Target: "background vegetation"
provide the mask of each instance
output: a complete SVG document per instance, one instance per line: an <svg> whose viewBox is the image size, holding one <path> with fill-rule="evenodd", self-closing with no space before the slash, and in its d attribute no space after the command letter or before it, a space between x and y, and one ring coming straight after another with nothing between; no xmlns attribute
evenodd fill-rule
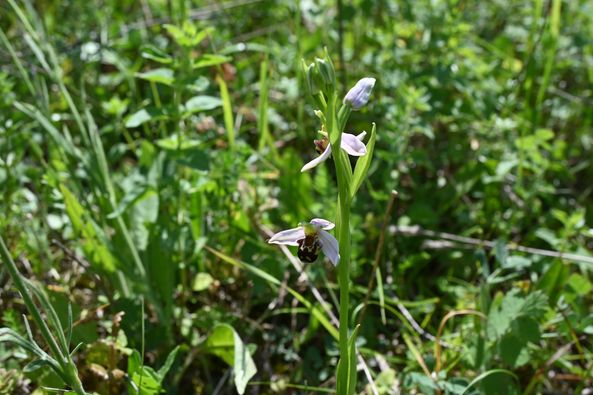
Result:
<svg viewBox="0 0 593 395"><path fill-rule="evenodd" d="M370 104L352 115L346 131L357 133L377 123L377 141L370 176L353 203L352 320L360 323L359 393L376 394L584 394L593 389L593 302L591 298L593 230L593 3L589 1L340 0L118 1L5 1L0 6L0 231L22 275L33 282L55 309L57 320L49 320L54 335L64 334L73 360L86 391L95 393L254 394L332 392L338 349L332 333L337 307L336 270L325 260L304 266L288 251L265 243L272 233L314 217L335 218L335 175L330 165L300 174L301 166L315 156L313 140L319 127L304 89L299 61L321 55L325 46L332 55L343 94L362 76L378 78ZM47 352L36 325L27 326L21 315L29 315L6 270L5 256L0 277L0 394L48 393L66 386L28 347L34 339Z"/></svg>

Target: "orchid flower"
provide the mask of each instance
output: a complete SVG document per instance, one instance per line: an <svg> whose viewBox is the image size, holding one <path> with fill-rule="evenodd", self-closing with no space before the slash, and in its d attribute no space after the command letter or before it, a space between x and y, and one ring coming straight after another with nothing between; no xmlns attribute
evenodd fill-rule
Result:
<svg viewBox="0 0 593 395"><path fill-rule="evenodd" d="M344 98L343 103L351 105L353 110L358 110L368 103L369 100L376 81L376 78L367 77L359 80L349 91Z"/></svg>
<svg viewBox="0 0 593 395"><path fill-rule="evenodd" d="M340 258L339 251L339 244L335 237L326 231L332 229L336 226L331 222L327 220L319 218L315 218L308 222L301 222L298 227L282 231L275 234L268 240L268 243L275 244L295 246L299 247L297 255L301 261L310 263L316 261L320 248L335 267L338 263Z"/></svg>
<svg viewBox="0 0 593 395"><path fill-rule="evenodd" d="M366 147L362 142L366 134L365 130L363 132L357 135L346 133L342 133L340 147L352 156L363 156L367 153ZM331 153L331 146L327 137L325 135L324 138L320 140L315 140L316 149L321 153L318 157L307 163L302 167L301 172L303 172L311 169L328 159Z"/></svg>

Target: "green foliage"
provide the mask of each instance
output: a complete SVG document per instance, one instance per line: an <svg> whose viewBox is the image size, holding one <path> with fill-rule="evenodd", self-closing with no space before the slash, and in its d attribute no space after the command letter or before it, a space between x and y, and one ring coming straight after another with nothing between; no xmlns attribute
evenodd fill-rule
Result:
<svg viewBox="0 0 593 395"><path fill-rule="evenodd" d="M266 244L270 234L315 217L336 218L337 177L350 177L350 241L349 328L361 324L347 351L356 348L375 383L359 370L354 393L494 394L581 393L591 388L593 316L593 207L590 181L593 177L593 9L590 1L524 0L481 2L352 0L221 2L215 6L183 1L101 2L7 0L0 14L0 231L31 300L25 304L2 256L0 268L0 393L50 393L52 388L72 391L78 377L86 393L262 393L330 392L339 359L339 272L323 260L302 267L287 257L294 247L281 251ZM366 130L367 155L352 161L337 151L341 174L328 162L305 174L301 166L318 155L313 142L322 122L335 128L329 137L337 144L338 130L355 134ZM377 78L370 104L349 114L339 111L345 93L363 76ZM307 96L336 88L335 104ZM336 109L335 119L317 118L314 109L328 110L328 104ZM302 74L302 57L317 65ZM212 351L214 337L224 345Z"/></svg>
<svg viewBox="0 0 593 395"><path fill-rule="evenodd" d="M244 394L247 384L252 377L257 373L257 369L248 349L234 329L230 325L222 324L214 327L212 333L209 335L205 345L206 351L215 355L224 360L227 364L233 368L234 380L238 394Z"/></svg>

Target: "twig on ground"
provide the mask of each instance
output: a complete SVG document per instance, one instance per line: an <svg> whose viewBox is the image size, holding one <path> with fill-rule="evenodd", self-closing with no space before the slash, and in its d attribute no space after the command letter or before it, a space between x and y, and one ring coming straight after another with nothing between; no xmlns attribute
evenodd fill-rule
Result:
<svg viewBox="0 0 593 395"><path fill-rule="evenodd" d="M451 233L441 232L424 229L419 226L393 226L388 229L391 234L395 234L416 237L428 237L447 240L463 244L467 244L489 248L495 248L497 243L492 241L456 235ZM564 253L555 251L529 247L513 244L507 244L506 247L507 250L517 251L531 254L569 260L569 261L593 264L593 257L586 256L570 253Z"/></svg>

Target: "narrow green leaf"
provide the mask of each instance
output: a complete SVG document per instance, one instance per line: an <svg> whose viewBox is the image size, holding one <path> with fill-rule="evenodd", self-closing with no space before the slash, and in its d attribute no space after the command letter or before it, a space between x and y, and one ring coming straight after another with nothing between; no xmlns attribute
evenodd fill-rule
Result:
<svg viewBox="0 0 593 395"><path fill-rule="evenodd" d="M98 231L97 227L89 214L65 185L61 184L60 187L66 208L66 211L70 219L74 232L80 236L83 249L88 260L96 267L109 272L114 272L117 265L117 260L107 246L108 241L103 233Z"/></svg>
<svg viewBox="0 0 593 395"><path fill-rule="evenodd" d="M508 370L502 369L493 369L488 371L487 371L479 375L466 386L461 394L462 395L466 393L473 387L478 383L487 377L488 377L495 374L503 374L511 376L514 380L518 382L519 381L516 375L512 372Z"/></svg>
<svg viewBox="0 0 593 395"><path fill-rule="evenodd" d="M363 182L367 175L373 155L376 138L376 125L377 124L373 123L369 139L367 145L367 151L366 155L358 158L351 182L351 187L350 194L351 198L353 198Z"/></svg>
<svg viewBox="0 0 593 395"><path fill-rule="evenodd" d="M214 66L225 63L229 62L233 59L227 56L212 54L205 54L200 56L197 60L192 63L192 68L195 69Z"/></svg>
<svg viewBox="0 0 593 395"><path fill-rule="evenodd" d="M223 102L223 111L225 127L226 128L229 146L232 149L234 149L235 143L235 133L231 101L227 85L224 79L220 75L216 75L216 80L219 86L220 91L220 95Z"/></svg>
<svg viewBox="0 0 593 395"><path fill-rule="evenodd" d="M349 356L348 379L349 384L348 389L348 395L353 395L355 392L357 380L357 361L356 344L356 340L358 333L360 329L360 325L357 325L351 335L349 341Z"/></svg>
<svg viewBox="0 0 593 395"><path fill-rule="evenodd" d="M281 281L262 270L256 267L240 261L213 249L207 246L205 248L213 254L217 256L224 261L232 265L248 271L263 279L275 287L278 287L282 285ZM286 290L309 310L315 316L334 339L338 339L338 332L334 326L330 322L325 313L292 288L286 286Z"/></svg>
<svg viewBox="0 0 593 395"><path fill-rule="evenodd" d="M173 364L175 360L179 350L180 346L176 346L168 355L166 360L162 367L158 370L157 374L160 379L161 383L164 379L164 378L169 371Z"/></svg>

